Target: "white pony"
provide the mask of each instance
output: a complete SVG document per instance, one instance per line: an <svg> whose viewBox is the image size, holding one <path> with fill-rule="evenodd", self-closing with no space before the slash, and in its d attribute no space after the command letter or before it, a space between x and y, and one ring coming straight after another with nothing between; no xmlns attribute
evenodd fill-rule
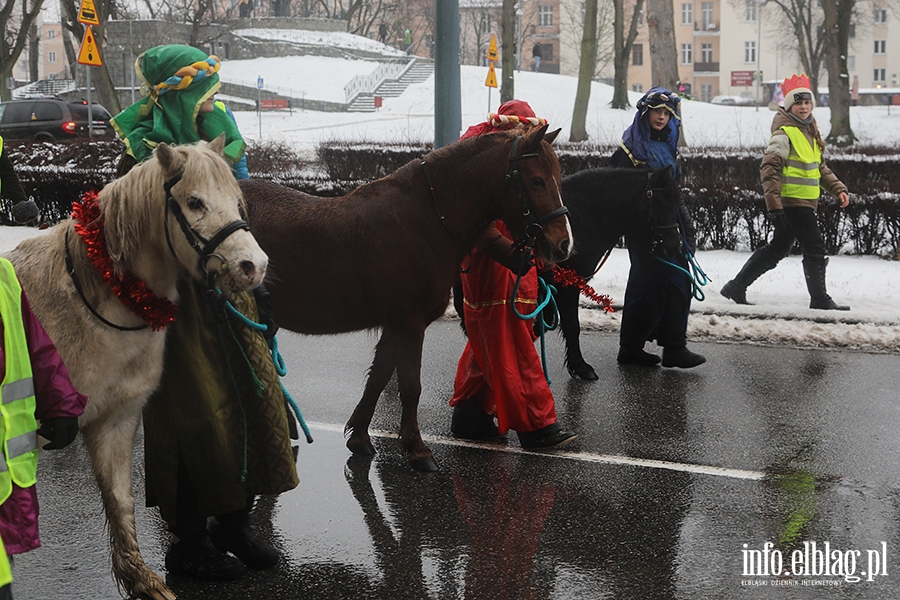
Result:
<svg viewBox="0 0 900 600"><path fill-rule="evenodd" d="M45 235L25 240L8 254L33 309L63 358L75 387L89 398L80 426L105 507L112 555L112 571L120 591L130 596L154 600L171 600L176 597L160 577L146 566L139 551L135 528L131 468L134 439L145 402L158 385L162 370L166 320L168 301L177 301L176 279L185 272L199 281L212 274L226 290L251 290L263 281L268 259L242 221L238 207L244 199L223 155L224 137L180 148L159 144L153 158L134 168L125 176L105 186L97 199L108 261L116 275L129 273L146 284L149 291L103 280L87 248L101 246L96 237L80 237L73 220L60 223ZM148 299L148 294L156 302L141 318L123 302ZM82 228L91 217L83 210Z"/></svg>

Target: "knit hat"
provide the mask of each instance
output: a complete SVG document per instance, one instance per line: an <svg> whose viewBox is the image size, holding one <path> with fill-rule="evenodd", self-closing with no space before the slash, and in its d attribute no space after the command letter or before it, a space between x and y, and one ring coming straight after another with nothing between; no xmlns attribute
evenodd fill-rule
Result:
<svg viewBox="0 0 900 600"><path fill-rule="evenodd" d="M785 111L789 112L792 105L801 100L808 100L812 102L812 107L815 108L815 100L811 90L811 86L809 78L804 74L799 75L794 74L789 78L785 79L782 85L782 90L784 97L784 107Z"/></svg>
<svg viewBox="0 0 900 600"><path fill-rule="evenodd" d="M190 144L200 141L201 133L197 123L200 106L221 88L218 73L220 66L217 56L208 56L201 50L184 45L166 45L152 48L139 56L134 64L136 72L143 82L141 90L147 96L119 113L110 123L125 143L127 152L140 163L150 157L154 148L161 142L171 145ZM202 116L202 132L207 139L215 139L221 132L226 134L225 155L234 162L239 161L245 149L245 144L232 118L222 110L215 110Z"/></svg>

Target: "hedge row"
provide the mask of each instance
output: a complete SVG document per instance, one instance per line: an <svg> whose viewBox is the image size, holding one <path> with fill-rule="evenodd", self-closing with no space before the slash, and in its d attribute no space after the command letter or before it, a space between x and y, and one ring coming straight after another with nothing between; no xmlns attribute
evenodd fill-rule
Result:
<svg viewBox="0 0 900 600"><path fill-rule="evenodd" d="M689 148L684 151L682 185L685 200L697 223L699 246L705 249L752 250L765 241L770 232L759 182L759 166L762 150L701 150ZM845 154L829 149L829 166L851 190L851 206L839 210L835 200L825 195L820 202L818 215L829 253L866 254L897 258L900 245L900 159L894 149L879 148ZM431 150L428 145L390 144L377 145L332 142L319 145L316 160L305 160L284 144L252 144L247 152L251 176L269 179L311 193L328 196L341 195L363 183L382 177ZM6 143L25 188L39 204L44 219L52 223L68 215L72 202L89 189L98 189L113 178L122 147L118 140L88 143ZM611 147L562 144L557 149L563 176L588 168L606 166ZM9 201L0 201L0 218L9 218Z"/></svg>

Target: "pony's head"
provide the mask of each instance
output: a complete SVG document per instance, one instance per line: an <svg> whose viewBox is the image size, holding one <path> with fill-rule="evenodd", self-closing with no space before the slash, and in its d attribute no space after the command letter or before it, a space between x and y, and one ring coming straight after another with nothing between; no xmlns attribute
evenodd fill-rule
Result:
<svg viewBox="0 0 900 600"><path fill-rule="evenodd" d="M548 126L544 125L522 134L513 132L508 134L510 151L508 179L501 205L501 218L518 240L523 238L533 243L537 255L545 259L558 262L569 257L573 244L572 232L560 192L560 168L558 159L551 145L560 130L547 133Z"/></svg>
<svg viewBox="0 0 900 600"><path fill-rule="evenodd" d="M265 275L268 259L251 234L243 218L243 195L232 174L230 164L224 157L224 135L211 142L172 147L160 142L151 158L105 188L99 196L108 250L117 267L123 269L140 260L142 254L153 255L153 260L176 261L198 281L213 277L223 290L238 291L252 289L261 283Z"/></svg>
<svg viewBox="0 0 900 600"><path fill-rule="evenodd" d="M652 247L652 253L661 256L674 256L680 252L682 239L679 226L678 207L680 196L680 189L672 174L671 166L666 168L650 173L646 189L646 196L649 202L649 212L653 236Z"/></svg>

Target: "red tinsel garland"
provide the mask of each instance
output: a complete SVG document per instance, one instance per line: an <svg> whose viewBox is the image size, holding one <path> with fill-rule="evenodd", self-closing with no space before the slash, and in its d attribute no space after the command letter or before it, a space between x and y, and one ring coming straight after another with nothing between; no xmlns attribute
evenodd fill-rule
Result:
<svg viewBox="0 0 900 600"><path fill-rule="evenodd" d="M608 295L602 294L598 294L578 273L571 269L555 265L553 271L553 277L555 282L562 287L577 287L584 296L600 305L603 310L609 313L613 312L612 304L612 300Z"/></svg>
<svg viewBox="0 0 900 600"><path fill-rule="evenodd" d="M91 191L85 193L81 201L73 202L72 216L75 230L87 247L86 252L105 283L129 310L140 318L155 331L162 330L174 321L179 306L166 298L159 298L149 289L144 281L127 271L120 275L115 272L113 262L107 250L97 192Z"/></svg>

